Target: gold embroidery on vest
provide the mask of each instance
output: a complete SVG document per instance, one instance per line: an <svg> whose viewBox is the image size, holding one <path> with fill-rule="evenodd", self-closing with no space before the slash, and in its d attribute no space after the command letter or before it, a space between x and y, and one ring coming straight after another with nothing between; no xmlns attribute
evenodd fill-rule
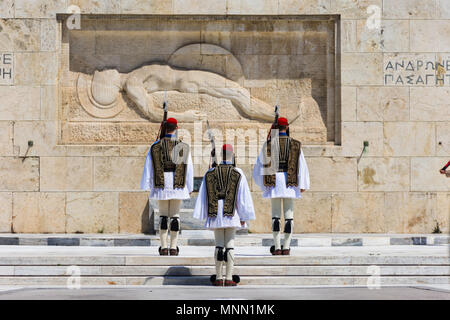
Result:
<svg viewBox="0 0 450 320"><path fill-rule="evenodd" d="M287 165L286 176L286 186L298 187L298 177L299 167L298 163L301 150L301 143L294 139L288 137L284 138L279 138L278 148L279 152L279 166ZM271 143L266 142L265 147L266 145L267 150L264 161L264 168L269 171L272 161ZM276 178L274 174L263 175L264 185L267 187L275 187Z"/></svg>
<svg viewBox="0 0 450 320"><path fill-rule="evenodd" d="M164 169L169 170L174 172L173 188L184 188L186 183L187 159L189 152L189 146L186 144L178 140L174 140L163 138L154 144L151 149L151 155L153 168L154 188L164 188ZM174 159L171 159L173 155Z"/></svg>
<svg viewBox="0 0 450 320"><path fill-rule="evenodd" d="M223 216L233 216L235 209L239 184L242 175L231 165L219 165L212 170L206 173L205 178L206 187L207 207L208 217L217 217L218 211L218 200L224 198L223 211Z"/></svg>

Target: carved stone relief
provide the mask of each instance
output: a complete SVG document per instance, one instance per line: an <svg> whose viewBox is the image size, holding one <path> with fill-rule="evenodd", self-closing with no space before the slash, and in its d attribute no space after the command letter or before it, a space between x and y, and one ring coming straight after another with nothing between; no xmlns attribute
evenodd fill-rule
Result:
<svg viewBox="0 0 450 320"><path fill-rule="evenodd" d="M83 37L76 33L68 43L69 58L68 71L66 75L68 85L62 86L62 144L147 144L152 142L162 117L162 101L166 91L169 105L169 115L175 117L186 128L191 130L193 121L208 119L218 128L268 128L268 124L273 121L273 106L277 101L281 106L281 114L289 119L294 136L307 143L324 143L327 139L326 117L318 102L322 100L321 88L312 89L324 76L307 76L312 71L298 69L298 77L278 75L276 68L301 68L301 64L291 65L292 61L310 58L310 55L300 56L295 55L284 65L280 66L280 59L288 55L274 56L277 62L267 65L267 76L262 73L261 68L266 68L257 61L268 63L267 56L254 54L237 55L223 46L212 43L187 43L160 58L149 55L149 59L136 68L125 68L120 63L122 57L111 56L110 63L106 63L108 56L102 56L97 68L92 68L95 63L87 54L91 37L100 38L94 42L100 44L104 34L100 32L94 35L88 29ZM86 50L71 52L71 47L76 47L79 40L81 46L86 46ZM253 64L259 76L255 77L249 64ZM320 63L322 54L319 54L315 61ZM325 38L319 32L319 39Z"/></svg>

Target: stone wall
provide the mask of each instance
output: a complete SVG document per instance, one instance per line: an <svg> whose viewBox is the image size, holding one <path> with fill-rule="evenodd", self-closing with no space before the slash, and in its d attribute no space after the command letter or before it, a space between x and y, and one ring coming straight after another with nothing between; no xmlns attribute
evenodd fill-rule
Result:
<svg viewBox="0 0 450 320"><path fill-rule="evenodd" d="M107 0L1 0L0 8L0 232L35 232L136 233L149 231L147 194L139 190L140 175L148 147L145 136L140 140L135 136L145 132L152 137L154 133L142 119L136 119L143 127L119 121L108 123L106 131L99 132L95 123L70 131L84 135L82 143L70 143L64 135L67 115L64 108L66 80L70 80L70 41L65 39L61 22L55 15L67 13L70 4L79 7L84 15L106 14L125 19L146 19L146 15L276 15L339 16L335 57L338 64L337 82L329 90L336 89L336 113L323 119L327 130L327 140L318 144L305 142L303 149L308 163L311 177L311 188L297 204L295 232L325 232L431 233L438 222L442 232L449 232L450 180L437 172L450 159L450 2L446 0L188 0ZM271 223L269 201L260 199L260 191L251 183L258 220L251 225L251 232L269 232ZM73 42L72 49L84 54L96 49L89 48L89 31L85 30L81 40ZM202 176L207 164L195 164L195 176ZM241 165L250 181L251 163ZM103 40L104 50L111 44L95 34L94 41ZM366 152L362 153L364 140L370 142ZM107 66L114 61L107 56L103 62Z"/></svg>

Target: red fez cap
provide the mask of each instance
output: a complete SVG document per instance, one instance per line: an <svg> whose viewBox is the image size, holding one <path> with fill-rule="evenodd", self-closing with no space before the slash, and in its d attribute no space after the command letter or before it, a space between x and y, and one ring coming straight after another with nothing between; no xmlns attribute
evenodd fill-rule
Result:
<svg viewBox="0 0 450 320"><path fill-rule="evenodd" d="M178 128L177 124L177 120L174 118L169 118L165 121L168 123L170 123L176 125Z"/></svg>
<svg viewBox="0 0 450 320"><path fill-rule="evenodd" d="M233 152L233 146L230 144L224 144L222 148L223 151L232 152Z"/></svg>
<svg viewBox="0 0 450 320"><path fill-rule="evenodd" d="M286 118L282 117L278 118L278 125L284 126L288 126L288 120Z"/></svg>

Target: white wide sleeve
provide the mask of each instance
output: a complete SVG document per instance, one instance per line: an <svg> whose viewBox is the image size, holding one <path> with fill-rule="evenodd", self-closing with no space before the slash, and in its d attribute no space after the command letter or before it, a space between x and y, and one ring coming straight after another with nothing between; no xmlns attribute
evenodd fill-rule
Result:
<svg viewBox="0 0 450 320"><path fill-rule="evenodd" d="M236 202L236 211L241 221L247 221L256 219L255 214L251 193L245 175L241 171L241 176Z"/></svg>
<svg viewBox="0 0 450 320"><path fill-rule="evenodd" d="M300 189L306 189L304 190L310 189L310 181L309 172L305 158L304 157L302 149L301 152L299 159L299 185Z"/></svg>
<svg viewBox="0 0 450 320"><path fill-rule="evenodd" d="M261 190L262 191L264 191L265 187L263 183L263 175L262 168L263 168L262 164L260 160L261 154L260 154L257 159L255 164L253 168L252 177L255 182Z"/></svg>
<svg viewBox="0 0 450 320"><path fill-rule="evenodd" d="M199 190L198 196L196 200L195 206L194 208L193 217L200 220L205 220L207 217L207 210L206 195L205 178L203 178L203 180Z"/></svg>
<svg viewBox="0 0 450 320"><path fill-rule="evenodd" d="M193 190L194 184L194 175L193 164L191 154L189 154L187 162L186 175L186 185L189 192L190 194Z"/></svg>
<svg viewBox="0 0 450 320"><path fill-rule="evenodd" d="M148 152L144 166L143 172L140 184L140 188L143 190L151 190L153 186L153 174L152 161L150 153L151 147L149 151L150 152Z"/></svg>

